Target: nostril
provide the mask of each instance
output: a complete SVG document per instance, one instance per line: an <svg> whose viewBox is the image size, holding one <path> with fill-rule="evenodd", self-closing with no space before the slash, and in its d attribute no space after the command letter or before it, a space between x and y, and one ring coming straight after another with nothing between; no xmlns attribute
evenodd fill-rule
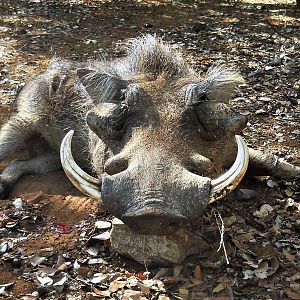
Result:
<svg viewBox="0 0 300 300"><path fill-rule="evenodd" d="M104 166L104 171L109 175L114 175L124 171L128 168L128 160L125 158L119 158L113 157L106 162Z"/></svg>

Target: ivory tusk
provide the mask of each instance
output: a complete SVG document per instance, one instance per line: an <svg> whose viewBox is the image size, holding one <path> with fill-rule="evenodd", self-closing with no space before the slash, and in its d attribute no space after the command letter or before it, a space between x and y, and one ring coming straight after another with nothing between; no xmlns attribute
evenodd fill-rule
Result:
<svg viewBox="0 0 300 300"><path fill-rule="evenodd" d="M238 151L236 159L234 163L230 169L218 178L212 180L211 183L212 188L211 189L210 198L207 204L210 204L218 200L223 198L233 190L235 189L242 179L246 172L248 167L249 159L249 153L248 148L241 136L237 135L235 136L238 146Z"/></svg>
<svg viewBox="0 0 300 300"><path fill-rule="evenodd" d="M72 183L82 192L87 195L97 199L101 199L101 194L99 190L100 184L100 180L93 177L88 174L81 169L76 163L73 157L71 150L72 138L75 130L70 130L66 135L63 140L61 144L60 151L60 155L62 166L66 174Z"/></svg>

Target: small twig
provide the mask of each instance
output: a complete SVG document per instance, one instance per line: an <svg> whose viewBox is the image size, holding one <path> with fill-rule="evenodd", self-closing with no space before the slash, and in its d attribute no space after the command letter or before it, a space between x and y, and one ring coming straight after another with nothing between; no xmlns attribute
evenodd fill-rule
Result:
<svg viewBox="0 0 300 300"><path fill-rule="evenodd" d="M232 287L229 285L228 284L227 288L230 299L230 300L234 300L234 297Z"/></svg>
<svg viewBox="0 0 300 300"><path fill-rule="evenodd" d="M224 240L224 233L225 229L223 220L219 212L217 216L215 212L214 213L214 214L216 221L220 234L220 242L219 247L217 251L218 253L223 246L223 249L226 260L226 263L229 264L229 261L225 245ZM218 221L218 220L219 219L221 223L221 228Z"/></svg>

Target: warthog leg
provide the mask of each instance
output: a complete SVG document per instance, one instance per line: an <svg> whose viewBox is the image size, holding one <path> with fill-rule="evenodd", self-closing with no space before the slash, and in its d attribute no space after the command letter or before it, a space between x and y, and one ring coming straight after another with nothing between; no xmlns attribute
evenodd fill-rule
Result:
<svg viewBox="0 0 300 300"><path fill-rule="evenodd" d="M272 176L287 180L296 178L300 178L300 167L295 166L287 162L279 160L275 155L265 154L257 150L251 149L249 148L250 161L249 164L248 173L255 176Z"/></svg>
<svg viewBox="0 0 300 300"><path fill-rule="evenodd" d="M28 160L16 160L14 161L4 169L0 176L0 199L6 197L9 190L18 179L22 176L28 174L45 174L49 172L57 170L61 168L60 157L56 152L53 151L46 153Z"/></svg>
<svg viewBox="0 0 300 300"><path fill-rule="evenodd" d="M2 127L0 133L0 161L4 160L10 155L20 148L26 142L29 137L33 135L33 123L25 119L27 118L18 114L9 119Z"/></svg>

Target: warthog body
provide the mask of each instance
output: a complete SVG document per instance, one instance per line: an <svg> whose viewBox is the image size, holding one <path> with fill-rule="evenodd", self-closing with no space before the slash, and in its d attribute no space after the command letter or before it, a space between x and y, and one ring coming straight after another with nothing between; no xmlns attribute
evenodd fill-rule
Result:
<svg viewBox="0 0 300 300"><path fill-rule="evenodd" d="M226 105L237 85L243 83L241 76L230 68L219 66L209 69L205 77L201 78L185 63L179 54L153 36L146 36L131 42L128 57L110 62L76 63L56 60L51 63L47 70L28 82L19 94L17 111L0 130L0 160L4 159L26 142L44 139L50 147L41 154L26 161L13 161L0 175L0 190L2 198L6 196L12 186L21 175L31 173L46 173L61 168L59 151L63 138L70 130L74 130L72 149L75 161L84 169L94 175L90 177L73 162L68 146L71 140L71 132L63 143L61 154L66 173L79 189L96 197L102 197L104 204L110 212L139 232L156 233L173 226L196 221L209 202L223 197L239 183L248 165L247 149L241 138L237 138L239 145L239 158L233 167L235 174L217 177L234 163L237 151L235 135L240 133L247 123L245 116L233 113ZM279 161L274 157L249 149L249 169L255 174L292 178L300 175L300 168Z"/></svg>

